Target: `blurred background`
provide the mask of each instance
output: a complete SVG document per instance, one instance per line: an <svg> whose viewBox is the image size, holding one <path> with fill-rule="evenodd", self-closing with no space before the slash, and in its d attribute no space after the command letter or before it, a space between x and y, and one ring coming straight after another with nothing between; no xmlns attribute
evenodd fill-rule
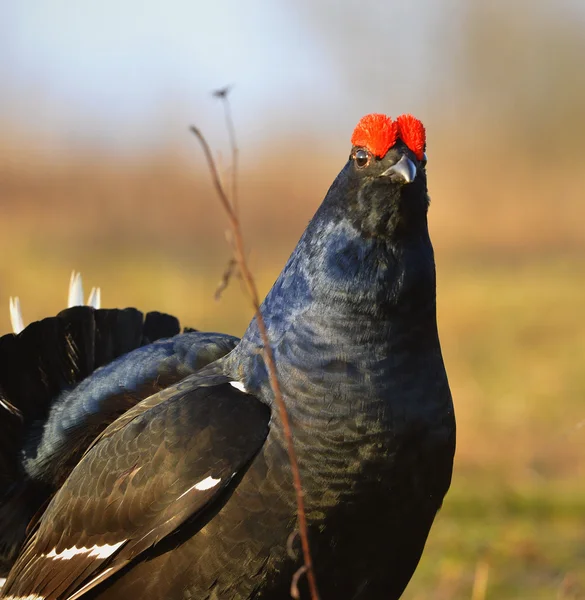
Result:
<svg viewBox="0 0 585 600"><path fill-rule="evenodd" d="M585 4L579 0L550 2L442 0L396 2L321 0L286 2L99 1L23 0L0 6L0 255L0 331L9 331L8 297L19 294L26 322L55 313L64 306L70 271L81 270L87 287L101 285L104 305L169 311L191 326L242 334L252 312L235 281L219 302L212 298L230 254L225 241L226 222L218 206L200 148L187 129L192 122L202 128L227 171L229 148L221 104L209 92L229 83L240 152L240 201L250 259L263 293L267 291L349 153L352 128L367 112L413 113L426 123L431 197L430 225L437 258L439 326L458 416L458 456L452 489L432 532L422 562L405 596L408 600L585 598L585 237L585 115Z"/></svg>

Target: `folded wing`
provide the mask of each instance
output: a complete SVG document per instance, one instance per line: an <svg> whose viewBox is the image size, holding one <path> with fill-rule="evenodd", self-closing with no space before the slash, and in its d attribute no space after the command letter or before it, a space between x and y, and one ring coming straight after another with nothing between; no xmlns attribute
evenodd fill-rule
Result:
<svg viewBox="0 0 585 600"><path fill-rule="evenodd" d="M237 390L222 376L202 378L196 375L146 400L109 427L91 447L53 499L16 562L2 591L6 597L41 597L46 599L77 598L106 580L140 554L212 505L224 502L261 447L268 433L269 409L254 397Z"/></svg>

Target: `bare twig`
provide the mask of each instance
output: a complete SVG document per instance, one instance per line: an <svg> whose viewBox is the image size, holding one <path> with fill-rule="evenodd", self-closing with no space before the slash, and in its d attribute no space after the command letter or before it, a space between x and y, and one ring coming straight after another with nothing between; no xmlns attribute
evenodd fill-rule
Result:
<svg viewBox="0 0 585 600"><path fill-rule="evenodd" d="M298 600L300 597L300 593L298 587L298 583L301 576L307 573L307 566L303 565L295 572L291 581L290 595L294 600Z"/></svg>
<svg viewBox="0 0 585 600"><path fill-rule="evenodd" d="M236 216L238 216L239 211L237 183L238 179L238 166L239 150L237 144L234 124L231 112L231 107L228 96L233 86L229 85L214 91L213 96L219 99L223 103L227 128L229 137L232 154L231 183L231 202Z"/></svg>
<svg viewBox="0 0 585 600"><path fill-rule="evenodd" d="M224 272L213 297L217 300L220 299L223 293L228 286L231 279L237 266L236 260L232 257L229 261Z"/></svg>
<svg viewBox="0 0 585 600"><path fill-rule="evenodd" d="M293 560L297 560L297 553L294 548L294 543L299 533L298 529L295 529L289 534L286 545L287 553L289 557Z"/></svg>
<svg viewBox="0 0 585 600"><path fill-rule="evenodd" d="M580 585L577 577L571 573L567 573L561 582L557 592L557 600L568 600L578 598L583 598L584 588Z"/></svg>
<svg viewBox="0 0 585 600"><path fill-rule="evenodd" d="M477 562L474 578L471 600L485 600L488 586L489 566L489 562L484 557Z"/></svg>
<svg viewBox="0 0 585 600"><path fill-rule="evenodd" d="M207 162L215 189L221 204L225 211L233 234L234 250L234 258L253 306L262 343L270 384L279 413L287 446L287 450L291 468L296 498L298 523L304 562L304 566L295 575L291 589L291 594L295 589L298 595L297 583L300 576L306 572L310 592L311 600L319 600L319 596L314 573L308 537L308 527L304 503L304 497L299 469L289 417L281 390L279 385L275 361L266 326L260 308L260 301L255 281L246 260L243 240L240 224L235 205L231 203L221 182L216 164L209 146L204 136L197 127L193 126L190 129L200 142ZM230 111L226 92L222 94L217 94L228 106L227 115ZM232 182L232 193L236 187ZM233 156L237 156L237 152L233 152Z"/></svg>

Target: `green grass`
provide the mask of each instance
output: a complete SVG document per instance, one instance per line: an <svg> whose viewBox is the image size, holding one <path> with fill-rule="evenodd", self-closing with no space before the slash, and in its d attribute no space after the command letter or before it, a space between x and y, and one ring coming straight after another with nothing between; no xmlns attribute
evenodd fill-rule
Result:
<svg viewBox="0 0 585 600"><path fill-rule="evenodd" d="M547 487L502 489L496 479L493 486L477 485L456 474L453 487L435 524L419 567L404 597L409 600L428 598L451 600L471 598L478 564L485 562L488 568L487 598L507 600L565 598L583 598L585 593L585 542L582 525L585 512L585 498L583 494L574 492L567 493Z"/></svg>

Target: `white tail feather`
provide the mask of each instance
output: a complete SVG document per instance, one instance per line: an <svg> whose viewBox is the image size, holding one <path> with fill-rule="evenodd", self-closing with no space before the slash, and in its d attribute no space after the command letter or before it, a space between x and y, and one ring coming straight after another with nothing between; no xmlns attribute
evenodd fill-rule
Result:
<svg viewBox="0 0 585 600"><path fill-rule="evenodd" d="M98 286L98 288L93 287L88 298L87 305L92 307L95 309L99 309L101 306L101 290Z"/></svg>
<svg viewBox="0 0 585 600"><path fill-rule="evenodd" d="M68 307L81 306L85 305L84 304L82 278L80 273L73 271L71 275L68 294ZM21 308L19 297L10 297L9 303L10 315L10 319L13 331L16 335L25 328ZM93 287L88 298L87 305L97 309L101 308L101 289Z"/></svg>
<svg viewBox="0 0 585 600"><path fill-rule="evenodd" d="M12 328L14 333L18 334L24 329L24 325L20 303L20 302L18 297L10 297L10 316Z"/></svg>
<svg viewBox="0 0 585 600"><path fill-rule="evenodd" d="M84 304L83 292L83 288L81 274L73 271L71 275L69 288L68 299L68 307L81 306Z"/></svg>

